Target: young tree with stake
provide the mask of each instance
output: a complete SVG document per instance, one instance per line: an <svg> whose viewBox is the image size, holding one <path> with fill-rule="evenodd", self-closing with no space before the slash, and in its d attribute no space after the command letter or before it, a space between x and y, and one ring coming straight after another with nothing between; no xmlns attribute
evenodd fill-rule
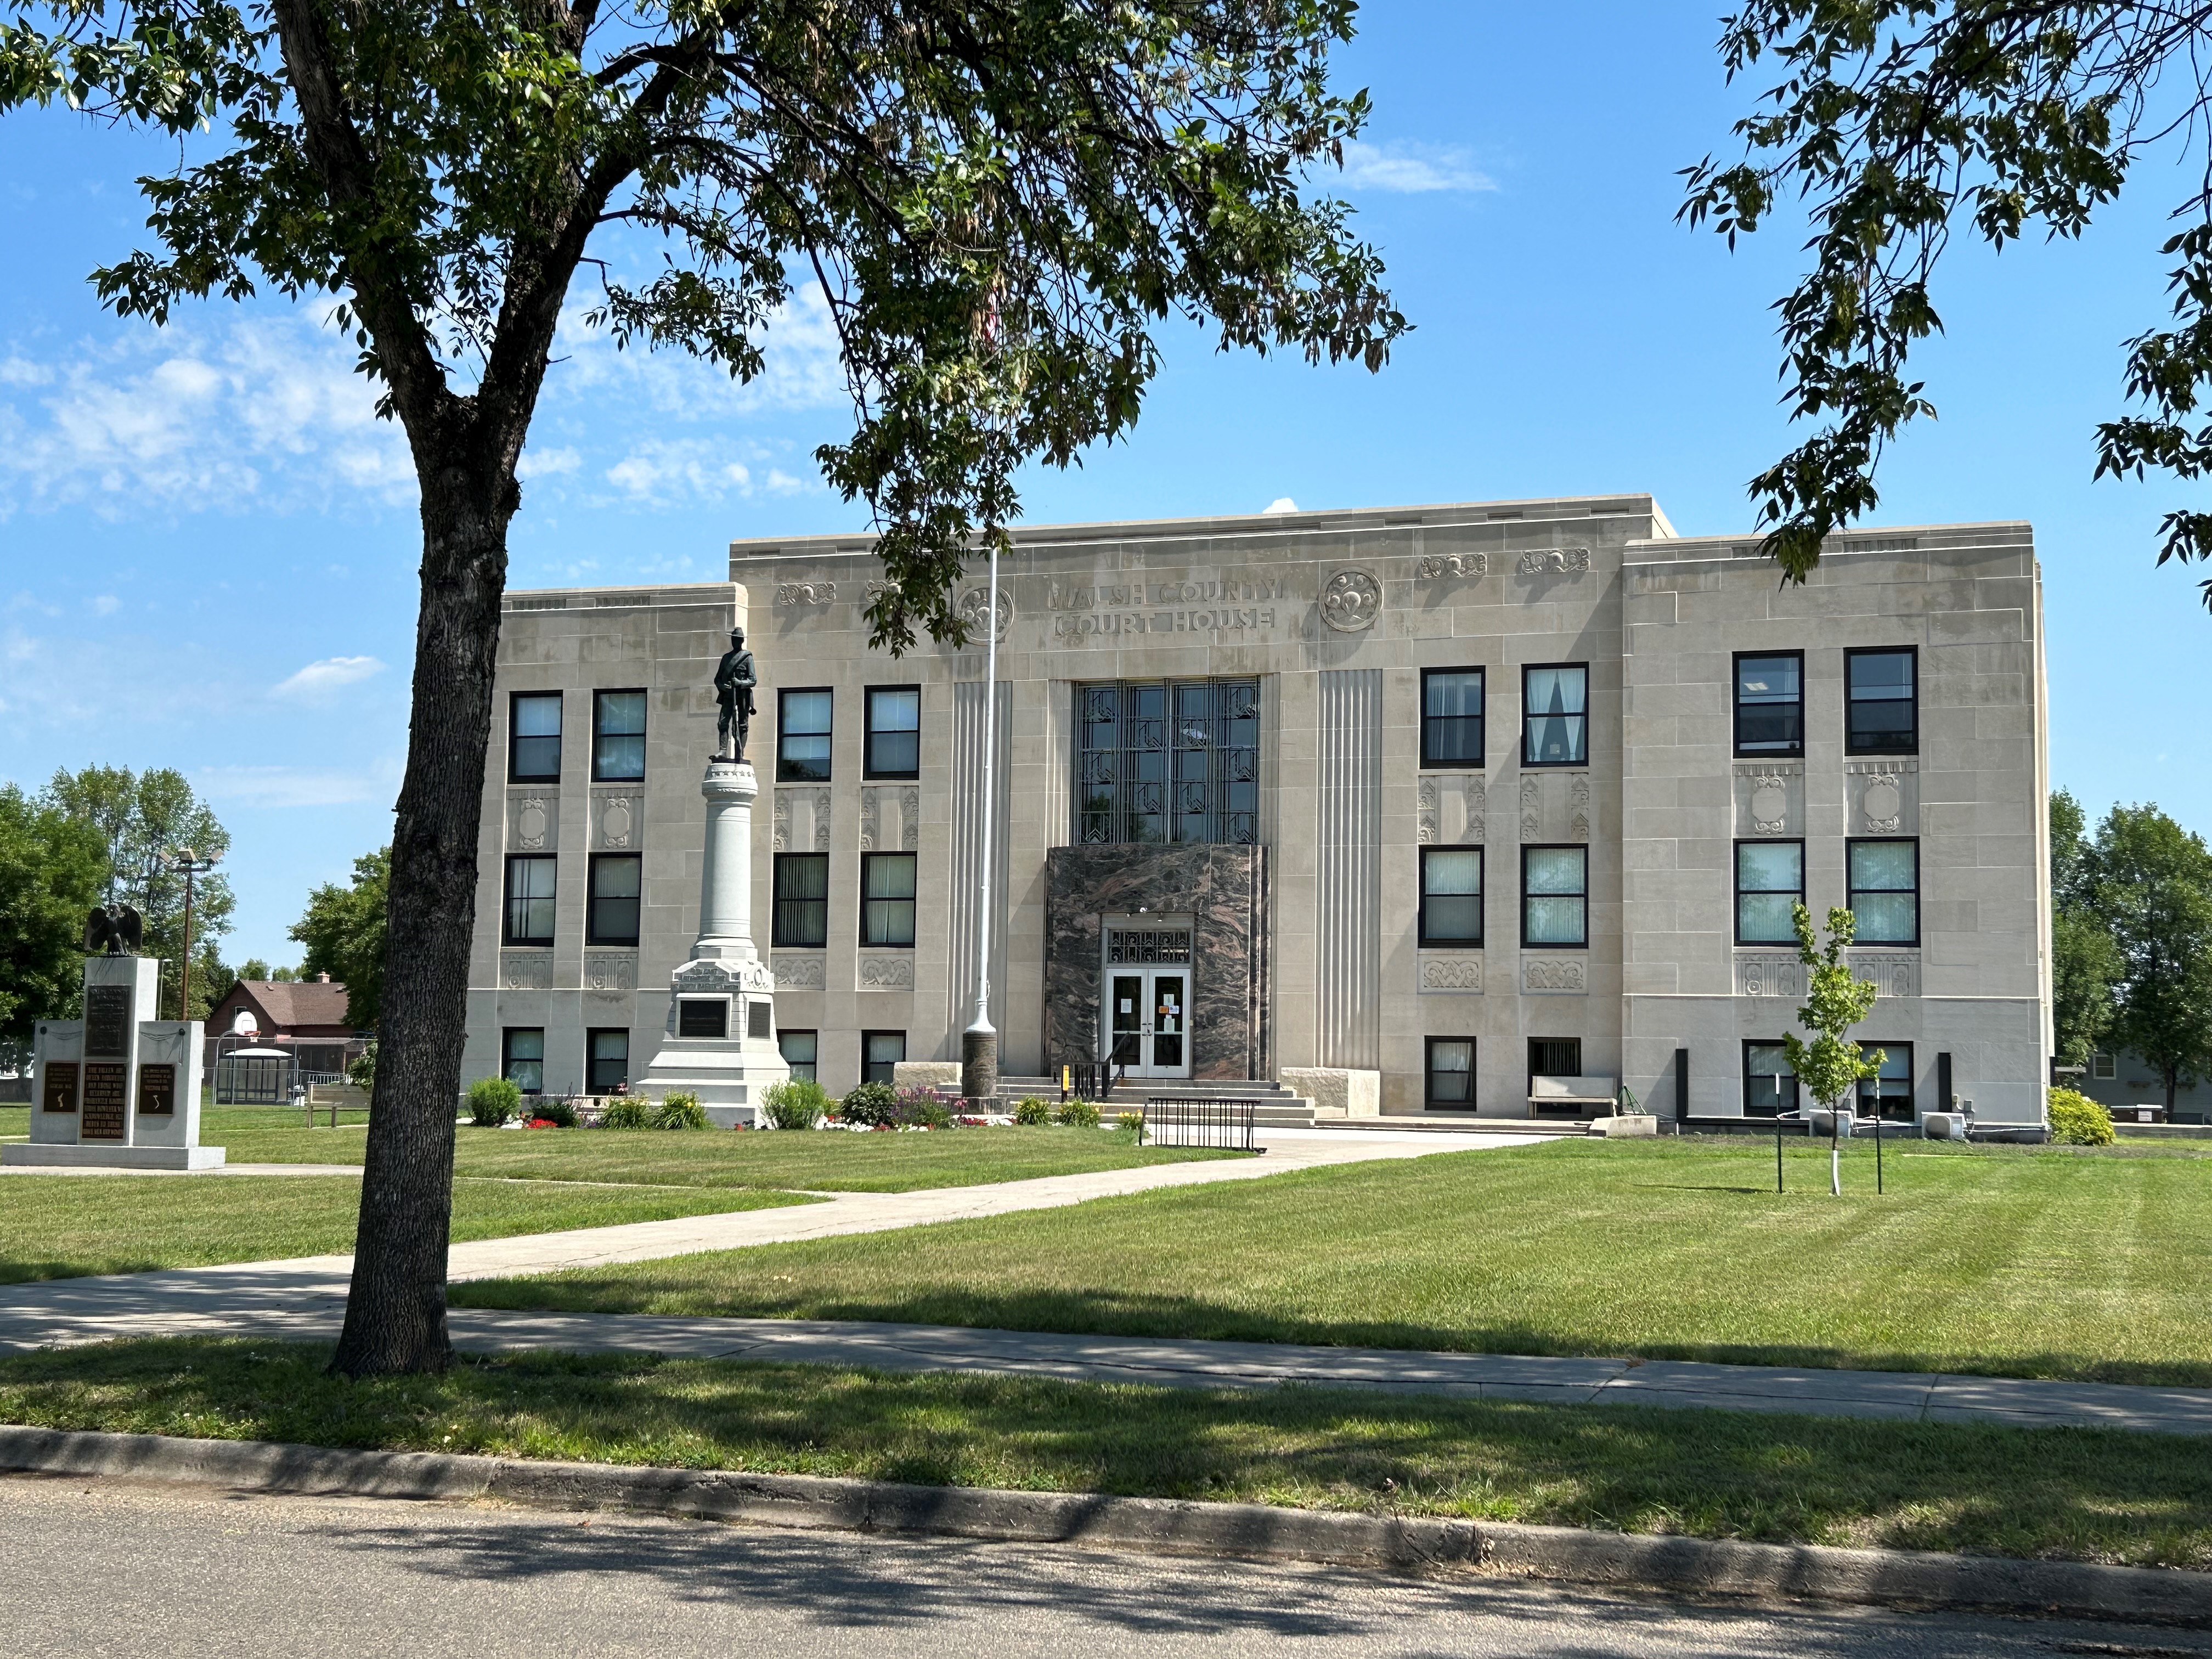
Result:
<svg viewBox="0 0 2212 1659"><path fill-rule="evenodd" d="M1018 467L1033 457L1060 466L1131 426L1158 360L1152 330L1170 315L1209 325L1221 345L1381 365L1406 325L1380 285L1380 258L1347 230L1347 208L1304 188L1363 125L1367 100L1329 89L1328 51L1350 35L1356 0L653 0L624 8L569 0L0 0L0 106L58 99L180 138L187 160L142 184L159 245L94 275L110 305L160 323L186 296L331 295L415 461L423 532L410 746L394 822L380 1052L351 1293L334 1367L353 1376L446 1366L445 1261L478 822L508 527L522 501L515 474L574 278L597 283L589 319L621 343L680 349L745 380L762 368L764 337L799 280L819 285L836 327L856 417L852 438L817 452L828 479L875 514L885 583L867 611L877 646L965 637L950 596L968 558L1005 540Z"/></svg>
<svg viewBox="0 0 2212 1659"><path fill-rule="evenodd" d="M1793 920L1802 963L1810 969L1808 1001L1796 1011L1800 1024L1816 1035L1809 1044L1790 1032L1783 1040L1794 1073L1813 1099L1832 1114L1831 1193L1840 1196L1839 1116L1854 1109L1853 1097L1861 1082L1878 1077L1884 1054L1878 1049L1869 1057L1844 1035L1869 1015L1878 997L1875 982L1856 979L1843 955L1855 939L1856 919L1849 908L1832 908L1828 913L1829 943L1819 946L1810 911L1802 903L1793 906Z"/></svg>

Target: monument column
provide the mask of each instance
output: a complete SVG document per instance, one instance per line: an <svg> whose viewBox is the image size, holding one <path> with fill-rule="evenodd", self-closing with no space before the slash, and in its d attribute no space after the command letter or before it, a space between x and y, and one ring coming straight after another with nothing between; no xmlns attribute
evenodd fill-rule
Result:
<svg viewBox="0 0 2212 1659"><path fill-rule="evenodd" d="M750 927L751 815L758 788L755 774L750 763L718 757L708 764L701 787L708 806L702 872L699 936L690 954L694 959L757 958Z"/></svg>

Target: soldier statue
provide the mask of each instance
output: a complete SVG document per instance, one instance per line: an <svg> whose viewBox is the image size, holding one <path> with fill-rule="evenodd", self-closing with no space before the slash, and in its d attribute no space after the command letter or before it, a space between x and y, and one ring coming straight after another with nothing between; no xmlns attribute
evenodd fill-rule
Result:
<svg viewBox="0 0 2212 1659"><path fill-rule="evenodd" d="M720 706L718 757L743 762L751 719L755 710L756 672L753 654L744 648L745 634L740 627L731 629L731 649L721 657L713 680Z"/></svg>

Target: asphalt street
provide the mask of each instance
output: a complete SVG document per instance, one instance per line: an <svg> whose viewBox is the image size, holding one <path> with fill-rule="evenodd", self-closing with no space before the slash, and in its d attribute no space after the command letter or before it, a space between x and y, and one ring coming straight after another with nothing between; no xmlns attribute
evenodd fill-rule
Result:
<svg viewBox="0 0 2212 1659"><path fill-rule="evenodd" d="M870 1659L1012 1655L1482 1656L1792 1659L2080 1655L2119 1659L2212 1659L2212 1636L2108 1626L1832 1609L1759 1610L1611 1595L1473 1577L1423 1579L1024 1547L933 1542L383 1500L251 1497L108 1481L14 1476L0 1480L0 1528L9 1542L0 1602L0 1655L14 1659L252 1656L501 1659L526 1654L673 1659L764 1651L785 1659L864 1654Z"/></svg>

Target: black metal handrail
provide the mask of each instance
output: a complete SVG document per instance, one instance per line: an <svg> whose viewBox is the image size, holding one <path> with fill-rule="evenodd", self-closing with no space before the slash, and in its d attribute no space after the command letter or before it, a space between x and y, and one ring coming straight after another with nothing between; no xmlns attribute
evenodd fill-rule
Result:
<svg viewBox="0 0 2212 1659"><path fill-rule="evenodd" d="M1145 1101L1142 1140L1156 1145L1253 1150L1255 1113L1261 1102L1255 1097L1196 1096L1154 1096Z"/></svg>

